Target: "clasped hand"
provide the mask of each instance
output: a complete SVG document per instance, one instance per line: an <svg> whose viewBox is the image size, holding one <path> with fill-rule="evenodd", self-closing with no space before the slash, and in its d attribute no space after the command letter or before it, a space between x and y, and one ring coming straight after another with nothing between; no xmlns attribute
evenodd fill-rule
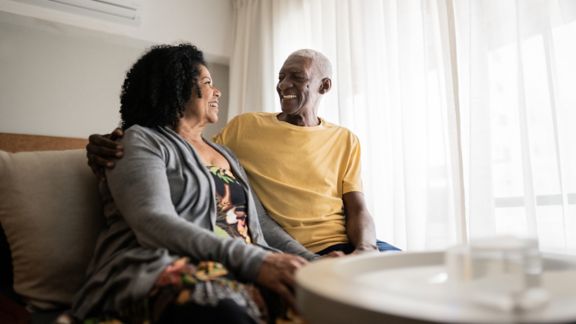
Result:
<svg viewBox="0 0 576 324"><path fill-rule="evenodd" d="M291 308L296 309L295 296L295 272L307 263L307 261L301 257L295 255L276 253L272 253L266 256L259 271L256 281L259 284L278 294Z"/></svg>

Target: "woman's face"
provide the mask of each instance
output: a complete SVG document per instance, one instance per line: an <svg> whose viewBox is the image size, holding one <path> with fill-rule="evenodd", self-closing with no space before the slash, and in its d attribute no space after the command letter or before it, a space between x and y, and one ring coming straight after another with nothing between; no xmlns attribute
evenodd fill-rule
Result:
<svg viewBox="0 0 576 324"><path fill-rule="evenodd" d="M192 96L186 107L186 114L189 114L201 122L214 123L218 122L219 100L221 94L220 90L215 87L209 71L203 64L199 66L198 86L202 97L198 97L196 89L192 89Z"/></svg>

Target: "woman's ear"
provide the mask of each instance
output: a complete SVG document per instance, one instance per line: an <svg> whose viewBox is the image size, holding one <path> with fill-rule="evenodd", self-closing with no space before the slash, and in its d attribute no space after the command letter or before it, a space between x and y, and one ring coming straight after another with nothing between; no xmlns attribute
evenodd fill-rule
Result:
<svg viewBox="0 0 576 324"><path fill-rule="evenodd" d="M321 85L319 91L322 94L324 94L328 92L331 88L331 79L329 78L323 78L321 82Z"/></svg>

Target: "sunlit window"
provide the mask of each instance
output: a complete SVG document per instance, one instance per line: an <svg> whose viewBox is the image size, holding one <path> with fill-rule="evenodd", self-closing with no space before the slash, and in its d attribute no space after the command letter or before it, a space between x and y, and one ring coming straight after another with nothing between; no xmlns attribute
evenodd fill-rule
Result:
<svg viewBox="0 0 576 324"><path fill-rule="evenodd" d="M530 226L535 226L542 247L555 249L575 246L575 242L568 233L574 232L574 218L576 212L576 116L576 46L576 22L552 29L551 34L537 33L522 41L520 47L516 43L506 44L490 52L488 56L489 66L489 112L491 117L492 187L495 203L495 219L497 232L522 234L528 232ZM531 208L527 195L534 195L535 224L529 225Z"/></svg>

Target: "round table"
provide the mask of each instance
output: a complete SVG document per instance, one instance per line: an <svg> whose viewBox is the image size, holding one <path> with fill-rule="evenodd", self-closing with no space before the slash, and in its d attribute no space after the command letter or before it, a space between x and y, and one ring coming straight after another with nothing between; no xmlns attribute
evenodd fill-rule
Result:
<svg viewBox="0 0 576 324"><path fill-rule="evenodd" d="M473 302L451 290L444 265L444 251L427 252L373 253L368 254L325 259L311 263L297 272L297 303L304 319L309 323L329 323L333 324L344 323L480 323L541 323L576 322L576 257L544 253L542 257L543 269L541 285L549 294L549 301L540 308L519 312L504 311Z"/></svg>

